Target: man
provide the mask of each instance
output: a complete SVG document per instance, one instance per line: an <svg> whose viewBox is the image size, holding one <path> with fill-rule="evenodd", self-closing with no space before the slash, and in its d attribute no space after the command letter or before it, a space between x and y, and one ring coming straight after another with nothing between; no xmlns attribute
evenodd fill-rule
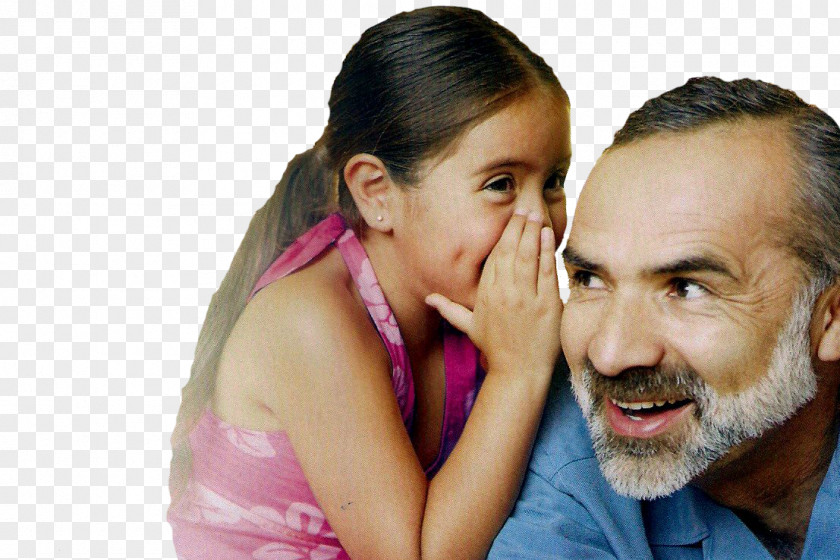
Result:
<svg viewBox="0 0 840 560"><path fill-rule="evenodd" d="M650 101L632 115L594 168L579 199L564 258L572 291L563 315L562 343L572 376L558 375L520 499L493 547L489 558L840 558L840 453L838 439L840 374L840 136L837 123L787 90L760 81L699 78Z"/></svg>

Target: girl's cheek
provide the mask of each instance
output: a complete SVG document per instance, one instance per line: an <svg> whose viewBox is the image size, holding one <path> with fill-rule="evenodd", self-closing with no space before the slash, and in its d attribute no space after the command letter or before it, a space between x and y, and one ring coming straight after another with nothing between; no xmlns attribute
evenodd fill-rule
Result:
<svg viewBox="0 0 840 560"><path fill-rule="evenodd" d="M476 221L471 224L465 224L469 231L468 235L472 238L472 245L476 257L483 262L490 254L500 239L509 220L512 215L512 211L508 213L495 212L490 215L485 215L483 220Z"/></svg>
<svg viewBox="0 0 840 560"><path fill-rule="evenodd" d="M491 252L501 238L509 219L510 218L502 220L496 220L492 228L488 228L486 239L487 239L487 253Z"/></svg>

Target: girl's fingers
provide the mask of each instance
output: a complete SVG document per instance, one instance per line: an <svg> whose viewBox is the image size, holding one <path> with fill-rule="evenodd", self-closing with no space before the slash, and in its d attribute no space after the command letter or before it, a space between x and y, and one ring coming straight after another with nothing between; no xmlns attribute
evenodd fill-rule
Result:
<svg viewBox="0 0 840 560"><path fill-rule="evenodd" d="M510 265L510 260L516 255L524 227L527 221L527 211L523 209L517 209L511 217L500 238L490 255L489 259L499 263L502 267ZM497 265L496 270L500 268Z"/></svg>
<svg viewBox="0 0 840 560"><path fill-rule="evenodd" d="M528 216L519 241L513 272L515 281L520 285L532 289L535 294L538 287L537 280L539 267L541 240L541 230L544 218L540 212L532 211Z"/></svg>
<svg viewBox="0 0 840 560"><path fill-rule="evenodd" d="M552 291L559 292L559 284L557 272L555 240L553 231L548 227L543 227L540 232L540 241L539 274L537 284L537 291L540 295Z"/></svg>
<svg viewBox="0 0 840 560"><path fill-rule="evenodd" d="M453 302L441 294L434 293L429 295L425 299L426 303L437 310L440 315L453 326L460 331L472 337L474 329L473 312L461 305Z"/></svg>

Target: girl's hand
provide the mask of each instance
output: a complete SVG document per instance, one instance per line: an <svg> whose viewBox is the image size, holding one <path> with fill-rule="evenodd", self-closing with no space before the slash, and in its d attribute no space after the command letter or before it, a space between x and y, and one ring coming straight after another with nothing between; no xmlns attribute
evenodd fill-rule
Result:
<svg viewBox="0 0 840 560"><path fill-rule="evenodd" d="M469 336L486 357L488 371L550 373L560 352L560 322L563 306L560 297L555 255L554 235L550 227L542 227L542 216L535 211L528 214L518 210L511 218L501 237L488 258L478 286L475 308L471 311L439 294L430 294L426 299L448 322Z"/></svg>

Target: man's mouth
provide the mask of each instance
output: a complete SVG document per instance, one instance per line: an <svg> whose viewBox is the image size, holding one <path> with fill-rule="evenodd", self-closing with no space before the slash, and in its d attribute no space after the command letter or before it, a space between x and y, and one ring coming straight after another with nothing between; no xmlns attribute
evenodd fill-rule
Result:
<svg viewBox="0 0 840 560"><path fill-rule="evenodd" d="M657 400L648 400L626 401L610 398L606 398L604 402L608 421L613 430L619 435L636 438L649 438L664 433L677 423L689 410L694 408L694 400L687 398L672 398Z"/></svg>
<svg viewBox="0 0 840 560"><path fill-rule="evenodd" d="M640 416L645 416L659 413L679 408L688 404L692 399L671 399L652 401L648 401L626 402L613 399L610 399L612 403L620 409L626 415L634 420L641 420Z"/></svg>

